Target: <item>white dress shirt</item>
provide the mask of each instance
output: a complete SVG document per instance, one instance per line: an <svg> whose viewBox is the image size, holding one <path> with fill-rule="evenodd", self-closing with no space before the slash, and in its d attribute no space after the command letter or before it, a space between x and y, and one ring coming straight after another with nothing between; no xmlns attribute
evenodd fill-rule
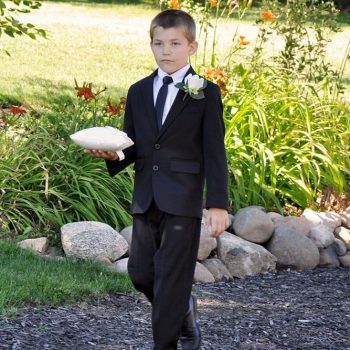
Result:
<svg viewBox="0 0 350 350"><path fill-rule="evenodd" d="M162 119L162 124L163 124L175 99L179 89L175 87L176 84L183 81L184 76L189 69L191 64L187 64L186 66L180 69L174 73L170 75L165 72L158 67L158 74L155 76L153 84L153 90L154 104L155 106L158 93L160 89L163 84L163 77L167 76L171 76L174 82L168 85L168 91L164 107Z"/></svg>

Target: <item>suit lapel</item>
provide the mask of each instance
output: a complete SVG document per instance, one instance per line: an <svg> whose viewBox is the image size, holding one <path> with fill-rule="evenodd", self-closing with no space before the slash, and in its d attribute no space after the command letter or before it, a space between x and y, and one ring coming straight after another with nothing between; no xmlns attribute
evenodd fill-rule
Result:
<svg viewBox="0 0 350 350"><path fill-rule="evenodd" d="M153 88L154 78L157 73L156 69L145 81L145 88L143 89L144 105L145 111L149 120L151 127L155 134L159 133L158 132L158 129L155 110L154 105Z"/></svg>
<svg viewBox="0 0 350 350"><path fill-rule="evenodd" d="M159 130L159 138L169 127L175 120L182 110L190 100L190 96L185 96L185 92L181 90L179 90L173 103L171 107L163 125L160 131ZM196 74L192 67L190 67L188 71L186 73L184 77L184 78L189 74Z"/></svg>

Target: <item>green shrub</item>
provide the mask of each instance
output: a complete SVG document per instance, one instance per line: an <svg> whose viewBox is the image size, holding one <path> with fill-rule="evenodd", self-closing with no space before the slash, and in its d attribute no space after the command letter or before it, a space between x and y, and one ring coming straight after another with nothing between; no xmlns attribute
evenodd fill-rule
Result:
<svg viewBox="0 0 350 350"><path fill-rule="evenodd" d="M327 96L313 86L302 82L291 81L288 74L284 74L270 67L261 65L258 70L241 68L241 73L234 76L236 83L235 92L228 92L225 97L226 145L230 170L232 207L236 209L246 205L261 204L269 208L281 209L290 202L303 208L315 205L316 198L329 184L339 193L345 193L350 177L349 147L350 133L349 109L338 102L333 102L332 96Z"/></svg>
<svg viewBox="0 0 350 350"><path fill-rule="evenodd" d="M3 232L12 230L19 234L35 234L39 228L50 228L52 241L59 244L59 226L72 221L89 220L95 220L105 222L115 227L125 226L130 223L130 217L128 211L131 199L133 183L133 171L129 169L112 179L107 172L104 161L95 159L88 155L79 147L70 141L69 135L80 129L92 126L103 125L120 126L120 118L111 116L95 101L85 101L81 99L77 105L62 108L62 110L45 114L39 119L37 115L29 113L23 116L21 122L0 132L0 140L3 146L0 151L3 160L0 164L0 211L2 215ZM22 124L26 125L25 129Z"/></svg>
<svg viewBox="0 0 350 350"><path fill-rule="evenodd" d="M181 1L181 7L192 14L200 24L199 34L204 36L204 52L202 61L197 68L206 78L215 82L222 88L226 129L225 140L229 166L231 207L235 210L248 205L262 205L269 209L283 210L289 205L302 207L315 206L317 198L330 186L340 195L349 190L348 185L350 178L349 143L350 127L350 109L342 101L344 69L350 53L350 42L344 53L344 59L338 71L325 58L326 46L332 34L340 30L335 20L338 12L330 0L318 4L305 0L290 0L284 5L276 0L265 0L261 2L261 10L256 16L259 33L255 46L249 52L245 49L255 44L238 35L238 29L231 34L232 40L226 56L219 58L216 51L217 27L220 21L235 17L242 20L252 4L251 1L233 2L224 0L209 2L201 5L191 0ZM276 36L284 43L282 49L271 54L269 46ZM195 57L195 65L200 61Z"/></svg>

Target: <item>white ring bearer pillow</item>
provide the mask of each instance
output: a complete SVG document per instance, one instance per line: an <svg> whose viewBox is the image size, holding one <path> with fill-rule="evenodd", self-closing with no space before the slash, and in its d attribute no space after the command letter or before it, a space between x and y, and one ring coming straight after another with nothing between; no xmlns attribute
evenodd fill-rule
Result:
<svg viewBox="0 0 350 350"><path fill-rule="evenodd" d="M135 143L128 137L126 133L113 127L109 126L105 126L103 127L94 127L81 130L69 136L73 142L86 149L91 149L107 151L115 151L118 155L119 159L122 160L125 158L124 153L121 151L127 148Z"/></svg>

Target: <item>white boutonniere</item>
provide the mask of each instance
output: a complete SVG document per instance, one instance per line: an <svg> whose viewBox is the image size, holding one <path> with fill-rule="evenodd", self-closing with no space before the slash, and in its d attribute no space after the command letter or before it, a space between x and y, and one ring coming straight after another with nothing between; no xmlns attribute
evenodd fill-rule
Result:
<svg viewBox="0 0 350 350"><path fill-rule="evenodd" d="M203 90L205 89L207 85L207 81L203 78L201 78L197 75L188 74L185 78L183 83L178 83L174 86L185 92L185 94L184 99L185 99L187 95L195 99L201 99L205 98Z"/></svg>

